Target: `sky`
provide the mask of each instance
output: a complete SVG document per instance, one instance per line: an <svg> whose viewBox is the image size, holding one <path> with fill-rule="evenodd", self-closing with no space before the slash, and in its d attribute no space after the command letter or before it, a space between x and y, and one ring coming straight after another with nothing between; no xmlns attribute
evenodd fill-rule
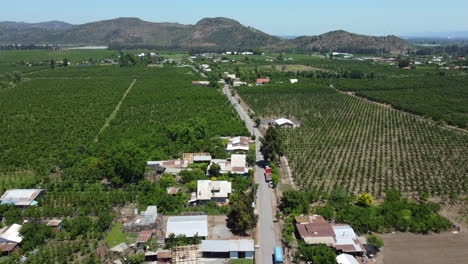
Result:
<svg viewBox="0 0 468 264"><path fill-rule="evenodd" d="M81 24L94 21L122 17L137 17L147 21L156 22L178 22L184 24L194 24L201 19L207 17L226 17L234 19L247 26L251 26L273 35L315 35L340 29L356 33L372 35L412 35L431 32L468 31L468 0L304 0L290 0L286 1L270 0L241 0L233 1L211 0L41 0L1 0L0 21L39 22L54 20L59 20L74 24Z"/></svg>

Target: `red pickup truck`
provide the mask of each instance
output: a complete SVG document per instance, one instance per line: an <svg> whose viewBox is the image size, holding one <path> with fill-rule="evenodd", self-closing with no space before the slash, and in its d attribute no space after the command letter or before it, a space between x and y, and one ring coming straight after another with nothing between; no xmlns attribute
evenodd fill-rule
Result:
<svg viewBox="0 0 468 264"><path fill-rule="evenodd" d="M265 181L268 182L272 182L272 169L271 167L267 167L266 166L264 175L265 177Z"/></svg>

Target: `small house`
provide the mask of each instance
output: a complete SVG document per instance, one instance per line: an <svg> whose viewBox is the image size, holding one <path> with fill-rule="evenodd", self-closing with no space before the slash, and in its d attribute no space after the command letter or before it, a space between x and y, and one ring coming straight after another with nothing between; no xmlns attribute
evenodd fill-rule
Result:
<svg viewBox="0 0 468 264"><path fill-rule="evenodd" d="M293 84L298 83L298 79L290 79L290 83Z"/></svg>
<svg viewBox="0 0 468 264"><path fill-rule="evenodd" d="M223 204L228 202L229 195L232 191L232 183L227 181L221 181L201 180L197 180L197 202L201 203L209 201L212 201Z"/></svg>
<svg viewBox="0 0 468 264"><path fill-rule="evenodd" d="M288 119L284 118L279 118L281 119L277 119L272 122L273 125L280 128L293 128L295 127L295 123L292 121Z"/></svg>
<svg viewBox="0 0 468 264"><path fill-rule="evenodd" d="M250 137L236 136L238 137L233 137L229 138L228 144L226 149L229 153L235 151L248 151L249 149L249 144L251 141Z"/></svg>

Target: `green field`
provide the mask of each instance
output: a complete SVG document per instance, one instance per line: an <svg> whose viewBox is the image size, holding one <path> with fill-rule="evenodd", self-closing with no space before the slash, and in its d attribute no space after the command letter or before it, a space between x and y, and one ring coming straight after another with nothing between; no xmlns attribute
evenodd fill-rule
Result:
<svg viewBox="0 0 468 264"><path fill-rule="evenodd" d="M60 77L47 79L37 78L11 88L0 90L0 112L2 117L0 121L0 163L2 169L36 169L40 166L47 164L58 164L59 160L77 151L77 148L87 146L97 133L107 117L112 111L131 82L131 78L121 78L115 75L115 78L64 78Z"/></svg>
<svg viewBox="0 0 468 264"><path fill-rule="evenodd" d="M468 76L464 75L458 76L431 76L407 78L396 78L380 80L337 80L333 81L335 88L346 91L356 92L357 95L368 98L372 100L392 105L393 107L441 121L464 128L468 128Z"/></svg>
<svg viewBox="0 0 468 264"><path fill-rule="evenodd" d="M468 167L468 138L466 134L439 127L432 122L354 97L340 93L319 83L305 81L295 85L271 85L263 87L243 87L238 91L241 96L257 114L265 118L294 117L302 122L301 127L293 130L282 130L282 135L286 155L290 161L296 182L300 182L304 189L313 189L327 192L339 186L343 186L352 193L368 192L381 197L388 188L396 188L406 194L416 194L423 191L436 195L444 195L452 192L465 193L468 186L466 175Z"/></svg>

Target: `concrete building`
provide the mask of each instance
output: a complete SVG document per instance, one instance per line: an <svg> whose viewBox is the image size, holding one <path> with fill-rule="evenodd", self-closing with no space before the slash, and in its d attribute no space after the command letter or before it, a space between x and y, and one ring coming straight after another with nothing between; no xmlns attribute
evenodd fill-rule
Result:
<svg viewBox="0 0 468 264"><path fill-rule="evenodd" d="M242 154L234 154L232 155L231 156L231 173L235 174L239 174L244 175L248 173L247 165L246 160L246 155Z"/></svg>
<svg viewBox="0 0 468 264"><path fill-rule="evenodd" d="M207 215L197 215L195 216L172 216L168 217L166 228L166 232L165 237L168 238L171 233L178 235L184 235L187 237L193 237L196 235L203 238L208 236L208 219Z"/></svg>
<svg viewBox="0 0 468 264"><path fill-rule="evenodd" d="M35 200L43 191L43 189L10 189L12 190L7 190L2 196L0 199L0 204L12 204L16 206L26 207L29 206L33 206L37 205L37 201Z"/></svg>
<svg viewBox="0 0 468 264"><path fill-rule="evenodd" d="M248 151L249 149L249 143L251 142L251 138L250 137L238 136L236 137L230 137L226 149L229 153L235 151Z"/></svg>
<svg viewBox="0 0 468 264"><path fill-rule="evenodd" d="M227 181L221 181L201 180L197 180L197 202L201 203L209 201L212 201L223 204L228 202L229 195L232 191L232 183Z"/></svg>
<svg viewBox="0 0 468 264"><path fill-rule="evenodd" d="M203 240L200 246L200 250L204 258L222 258L239 259L237 258L253 259L255 250L254 245L254 241L249 239L242 239L240 240Z"/></svg>

